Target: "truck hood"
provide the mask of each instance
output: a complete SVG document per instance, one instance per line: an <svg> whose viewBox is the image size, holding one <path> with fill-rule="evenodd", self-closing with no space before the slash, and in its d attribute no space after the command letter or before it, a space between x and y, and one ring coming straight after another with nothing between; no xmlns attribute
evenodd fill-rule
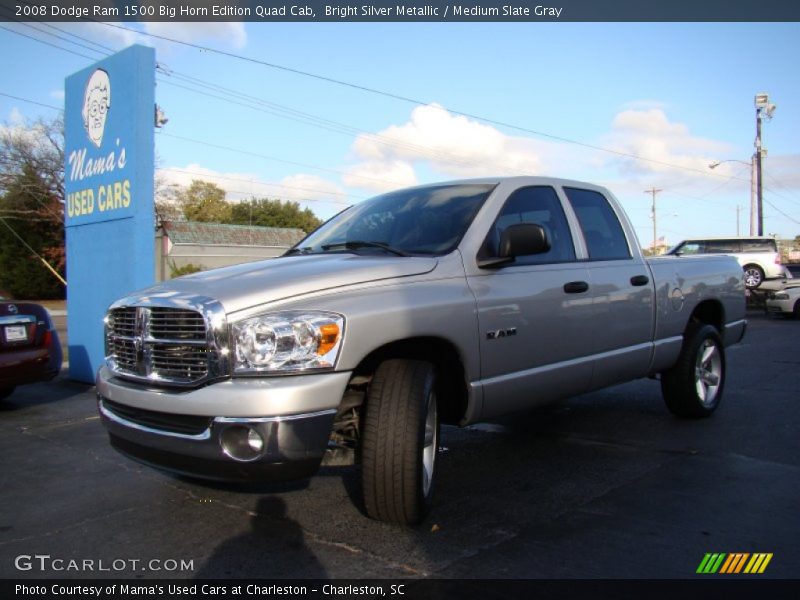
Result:
<svg viewBox="0 0 800 600"><path fill-rule="evenodd" d="M423 274L432 271L438 263L436 258L426 257L360 256L347 253L335 253L305 256L292 256L247 263L207 271L163 282L114 303L119 305L145 303L159 304L164 301L171 303L180 300L211 298L220 302L228 314L260 305L309 293L382 280L387 280Z"/></svg>

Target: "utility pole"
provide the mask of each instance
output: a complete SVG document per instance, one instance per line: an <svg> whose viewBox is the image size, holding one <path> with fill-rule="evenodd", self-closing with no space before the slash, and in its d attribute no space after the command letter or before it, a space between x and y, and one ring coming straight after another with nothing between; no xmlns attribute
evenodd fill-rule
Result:
<svg viewBox="0 0 800 600"><path fill-rule="evenodd" d="M740 233L740 214L741 206L737 204L736 209L736 235L738 238L741 234Z"/></svg>
<svg viewBox="0 0 800 600"><path fill-rule="evenodd" d="M652 195L651 217L653 222L653 256L657 255L656 254L657 242L657 225L656 202L656 194L664 190L661 189L657 189L653 187L649 190L645 190L644 192Z"/></svg>
<svg viewBox="0 0 800 600"><path fill-rule="evenodd" d="M756 154L756 174L757 196L757 210L758 232L758 236L763 236L763 192L762 169L762 153L761 130L762 121L761 110L757 107L756 114L757 129L755 142Z"/></svg>
<svg viewBox="0 0 800 600"><path fill-rule="evenodd" d="M763 237L763 191L762 168L762 161L763 155L767 152L762 147L762 137L761 133L762 119L762 114L770 121L777 106L770 103L768 94L764 93L758 93L755 97L756 119L755 162L757 198L758 235Z"/></svg>
<svg viewBox="0 0 800 600"><path fill-rule="evenodd" d="M758 212L757 191L756 178L757 180L756 169L756 154L754 153L751 158L751 191L750 214L750 224L749 235L754 237L757 233L757 218Z"/></svg>

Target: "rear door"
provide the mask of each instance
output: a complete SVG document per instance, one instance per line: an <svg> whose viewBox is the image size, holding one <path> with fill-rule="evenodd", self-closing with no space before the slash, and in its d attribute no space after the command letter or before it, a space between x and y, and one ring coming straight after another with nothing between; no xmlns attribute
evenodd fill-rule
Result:
<svg viewBox="0 0 800 600"><path fill-rule="evenodd" d="M650 270L638 249L632 247L629 241L635 238L625 220L619 215L615 206L600 191L564 186L563 190L577 219L585 246L594 320L591 328L592 350L595 359L590 388L595 389L643 376L647 373L652 358L654 327L654 287Z"/></svg>

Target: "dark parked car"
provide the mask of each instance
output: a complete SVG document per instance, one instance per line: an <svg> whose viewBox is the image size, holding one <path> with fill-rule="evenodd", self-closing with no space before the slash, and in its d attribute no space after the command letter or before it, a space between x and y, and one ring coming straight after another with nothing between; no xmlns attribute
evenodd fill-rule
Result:
<svg viewBox="0 0 800 600"><path fill-rule="evenodd" d="M58 336L49 314L44 307L34 303L1 301L0 306L0 399L4 399L11 394L18 385L53 379L59 373L62 363L62 353Z"/></svg>

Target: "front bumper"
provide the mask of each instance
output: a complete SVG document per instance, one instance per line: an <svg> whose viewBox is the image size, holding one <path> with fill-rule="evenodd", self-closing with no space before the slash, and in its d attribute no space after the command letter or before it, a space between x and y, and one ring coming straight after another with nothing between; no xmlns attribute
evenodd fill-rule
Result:
<svg viewBox="0 0 800 600"><path fill-rule="evenodd" d="M780 300L770 299L765 302L767 312L774 314L792 314L794 310L794 300Z"/></svg>
<svg viewBox="0 0 800 600"><path fill-rule="evenodd" d="M207 479L227 481L276 481L308 477L316 471L327 447L334 418L349 378L349 373L333 373L287 377L224 381L191 391L153 390L130 384L114 377L103 367L97 377L98 406L102 422L108 431L112 446L129 457L152 466L181 474ZM248 434L261 442L256 451L247 445Z"/></svg>

